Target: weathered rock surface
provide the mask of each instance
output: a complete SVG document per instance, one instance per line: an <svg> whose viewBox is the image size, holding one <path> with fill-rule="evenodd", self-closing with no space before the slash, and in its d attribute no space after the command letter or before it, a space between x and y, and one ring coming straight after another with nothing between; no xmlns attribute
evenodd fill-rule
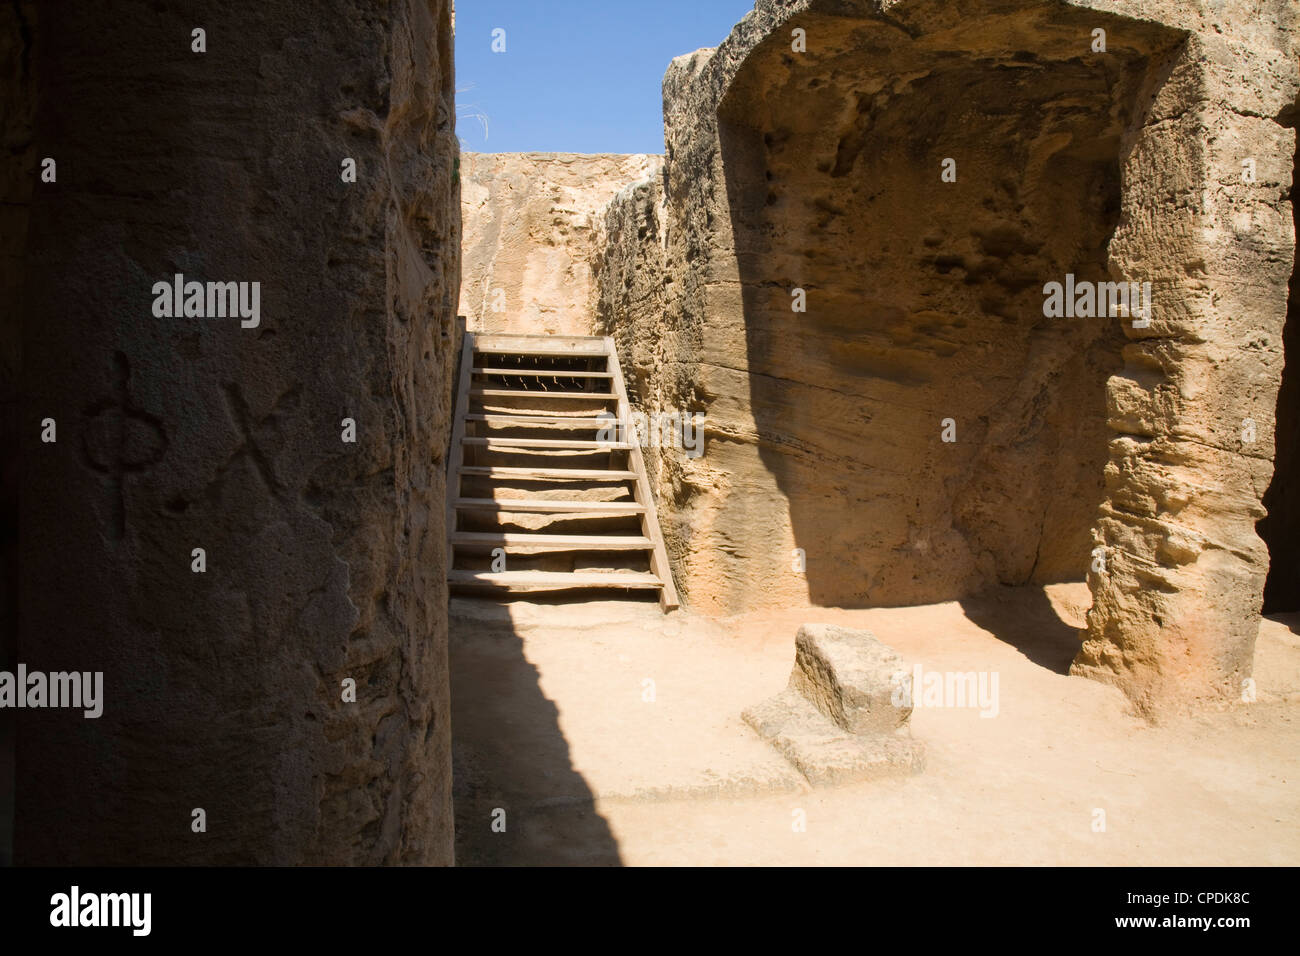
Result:
<svg viewBox="0 0 1300 956"><path fill-rule="evenodd" d="M92 721L66 710L23 710L19 723L16 858L21 863L448 863L452 861L443 498L460 243L449 4L446 0L220 5L194 17L158 3L42 4L31 55L37 80L36 155L58 159L58 183L34 185L25 266L21 657L30 669L104 671L104 716ZM236 318L155 318L151 286L177 272L195 281L260 281L261 324L245 329ZM39 441L42 418L57 419L57 444ZM193 28L206 29L206 54L190 51ZM356 444L341 442L343 418L356 419ZM357 182L341 181L343 158L356 159ZM206 550L206 572L191 571L193 548ZM192 809L206 811L206 833L192 832ZM356 680L356 703L342 701L343 679Z"/></svg>
<svg viewBox="0 0 1300 956"><path fill-rule="evenodd" d="M927 0L875 3L822 0L762 0L719 47L677 58L665 76L666 173L623 191L607 210L598 330L615 335L634 400L648 411L705 411L709 423L704 457L651 449L646 456L681 590L695 606L728 612L766 605L892 605L952 599L997 584L1043 583L1088 577L1095 598L1076 671L1115 682L1148 711L1170 698L1236 694L1249 669L1269 555L1255 529L1270 478L1294 233L1290 196L1297 89L1295 5L1226 3L1195 7L1170 2L953 4ZM1152 282L1154 302L1149 328L1121 318L1045 318L1043 287L1070 274L1080 281ZM1091 50L1095 29L1106 30L1106 53ZM943 160L955 160L956 181L941 180ZM1256 180L1243 183L1243 158L1254 160ZM1242 442L1244 420L1255 422L1258 440ZM807 312L792 311L794 289L805 293ZM1099 547L1107 570L1090 571ZM950 418L956 441L941 440Z"/></svg>
<svg viewBox="0 0 1300 956"><path fill-rule="evenodd" d="M901 657L868 632L831 625L805 624L797 631L795 662L787 690L742 712L743 719L815 785L830 785L900 773L920 772L924 763L924 745L912 739L907 723L912 711L912 675Z"/></svg>
<svg viewBox="0 0 1300 956"><path fill-rule="evenodd" d="M592 333L595 293L594 273L604 246L595 239L605 206L625 184L649 176L662 167L662 157L643 155L543 153L466 154L461 155L462 209L464 232L460 309L470 331L588 335Z"/></svg>

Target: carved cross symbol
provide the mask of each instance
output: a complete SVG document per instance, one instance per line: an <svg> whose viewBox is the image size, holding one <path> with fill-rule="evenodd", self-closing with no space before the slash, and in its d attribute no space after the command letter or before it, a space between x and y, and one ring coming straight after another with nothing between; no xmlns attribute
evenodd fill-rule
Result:
<svg viewBox="0 0 1300 956"><path fill-rule="evenodd" d="M259 434L268 427L279 428L282 414L296 408L300 397L300 386L295 385L278 398L269 412L261 417L255 415L240 387L234 384L227 384L224 389L232 419L239 431L241 442L229 460L223 465L214 481L224 481L226 473L232 464L242 458L248 459L257 475L268 490L277 497L282 497L284 492L281 482L277 477L270 457L259 441Z"/></svg>
<svg viewBox="0 0 1300 956"><path fill-rule="evenodd" d="M109 514L109 537L117 542L124 536L126 527L125 481L128 474L142 472L160 460L166 452L167 440L161 420L136 406L130 396L130 364L123 353L117 351L114 355L113 396L99 400L85 409L86 426L83 432L83 451L87 466L102 476L110 491Z"/></svg>

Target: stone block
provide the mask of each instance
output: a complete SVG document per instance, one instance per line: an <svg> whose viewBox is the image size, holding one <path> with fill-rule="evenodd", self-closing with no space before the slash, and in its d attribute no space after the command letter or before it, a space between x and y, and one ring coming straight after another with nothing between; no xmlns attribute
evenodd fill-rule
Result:
<svg viewBox="0 0 1300 956"><path fill-rule="evenodd" d="M788 687L813 704L818 711L844 731L854 734L889 733L902 726L911 714L911 693L896 698L910 702L904 707L895 704L895 688L899 680L911 683L910 670L898 654L867 631L822 624L803 624L796 635L796 656Z"/></svg>
<svg viewBox="0 0 1300 956"><path fill-rule="evenodd" d="M925 745L912 739L907 723L911 713L910 669L897 653L868 632L831 625L803 624L796 635L796 659L786 690L742 712L744 721L781 753L813 786L832 785L918 772L924 767Z"/></svg>

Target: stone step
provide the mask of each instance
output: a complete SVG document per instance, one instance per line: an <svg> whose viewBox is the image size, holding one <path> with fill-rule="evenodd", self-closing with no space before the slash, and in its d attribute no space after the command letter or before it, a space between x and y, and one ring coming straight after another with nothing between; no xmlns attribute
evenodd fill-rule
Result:
<svg viewBox="0 0 1300 956"><path fill-rule="evenodd" d="M639 515L646 511L645 505L635 502L569 501L549 499L512 499L466 498L455 498L454 505L457 510L550 514L585 514L600 516Z"/></svg>
<svg viewBox="0 0 1300 956"><path fill-rule="evenodd" d="M618 424L614 418L600 418L553 415L515 415L495 413L476 413L466 415L466 422L480 422L493 426L519 428L594 430L611 427Z"/></svg>
<svg viewBox="0 0 1300 956"><path fill-rule="evenodd" d="M649 550L654 546L648 537L629 535L564 535L511 532L455 532L452 536L452 545L465 550L490 550L499 546L512 553L531 553L585 551L616 551Z"/></svg>
<svg viewBox="0 0 1300 956"><path fill-rule="evenodd" d="M510 591L535 591L583 588L612 588L661 589L662 583L656 575L646 572L612 571L560 572L525 571L487 572L479 571L453 570L448 573L448 582L452 587L504 589Z"/></svg>
<svg viewBox="0 0 1300 956"><path fill-rule="evenodd" d="M468 391L471 398L508 398L552 399L611 400L617 397L614 393L567 391L547 391L524 389L505 389L473 388Z"/></svg>
<svg viewBox="0 0 1300 956"><path fill-rule="evenodd" d="M479 437L471 436L463 439L464 443L468 445L504 448L533 448L574 449L605 451L628 450L632 447L630 443L607 441L570 439L540 439L497 437Z"/></svg>
<svg viewBox="0 0 1300 956"><path fill-rule="evenodd" d="M595 378L608 379L612 378L612 374L608 372L594 371L570 371L554 369L531 369L489 368L477 367L472 369L473 374L490 376L494 375L503 376L508 375L542 377L580 378Z"/></svg>
<svg viewBox="0 0 1300 956"><path fill-rule="evenodd" d="M562 480L604 482L633 480L637 477L634 471L589 469L536 468L497 466L462 466L460 474L469 476L523 480Z"/></svg>
<svg viewBox="0 0 1300 956"><path fill-rule="evenodd" d="M476 334L473 345L474 355L501 354L535 356L582 356L603 357L607 355L606 344L601 337L573 336L541 336L498 334Z"/></svg>

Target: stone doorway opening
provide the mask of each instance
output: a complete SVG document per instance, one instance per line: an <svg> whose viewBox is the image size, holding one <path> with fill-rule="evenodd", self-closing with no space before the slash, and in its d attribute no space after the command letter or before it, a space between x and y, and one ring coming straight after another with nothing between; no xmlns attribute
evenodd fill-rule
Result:
<svg viewBox="0 0 1300 956"><path fill-rule="evenodd" d="M1269 515L1258 523L1257 531L1269 547L1269 568L1264 590L1263 609L1264 614L1300 612L1300 255L1297 255L1290 281L1283 341L1285 362L1278 396L1274 440L1274 475L1262 501ZM1296 234L1300 236L1300 219L1296 169L1300 167L1300 150L1297 146L1290 197ZM1299 102L1293 109L1287 124L1294 128L1300 120Z"/></svg>
<svg viewBox="0 0 1300 956"><path fill-rule="evenodd" d="M1057 6L972 17L935 6L923 32L883 19L804 15L798 24L818 41L804 53L793 52L787 31L777 31L752 53L719 108L720 137L744 314L751 403L764 464L788 501L792 539L807 552L807 600L814 605L852 607L930 603L971 595L991 586L1081 581L1089 571L1108 458L1107 378L1125 370L1123 318L1047 318L1043 312L1045 282L1141 281L1131 262L1121 275L1107 252L1121 218L1124 161L1184 38L1178 31ZM1108 30L1108 52L1094 54L1088 44L1095 27ZM801 289L807 311L794 310Z"/></svg>

